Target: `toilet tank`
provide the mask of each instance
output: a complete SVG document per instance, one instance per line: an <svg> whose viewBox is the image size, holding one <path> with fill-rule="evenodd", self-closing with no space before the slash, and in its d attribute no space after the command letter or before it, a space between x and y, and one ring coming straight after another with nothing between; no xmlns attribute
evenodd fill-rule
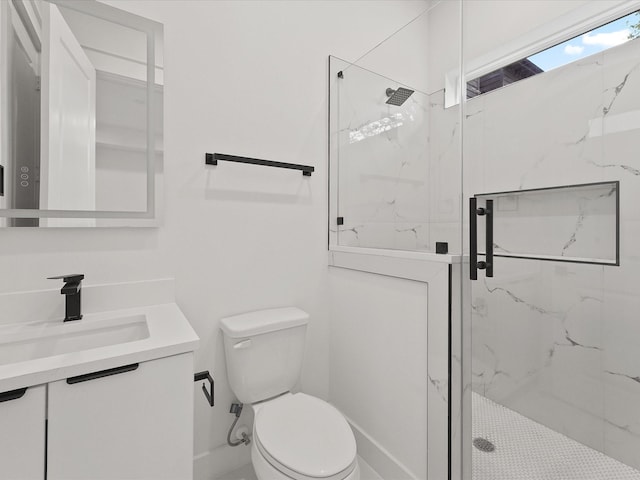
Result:
<svg viewBox="0 0 640 480"><path fill-rule="evenodd" d="M290 391L299 379L302 364L306 330L309 314L295 307L286 307L252 312L222 319L220 325L223 335L228 378L233 391L240 402L250 404Z"/></svg>

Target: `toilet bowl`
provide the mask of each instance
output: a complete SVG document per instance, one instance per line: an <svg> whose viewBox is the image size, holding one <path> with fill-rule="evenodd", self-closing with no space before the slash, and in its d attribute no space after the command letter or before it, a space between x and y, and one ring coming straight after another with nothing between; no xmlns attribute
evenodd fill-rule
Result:
<svg viewBox="0 0 640 480"><path fill-rule="evenodd" d="M253 439L251 457L258 480L359 480L360 471L356 456L356 444L352 430L343 415L329 403L307 394L290 392L300 375L308 314L294 307L287 307L243 314L221 320L229 381L233 391L241 402L252 406L254 413Z"/></svg>
<svg viewBox="0 0 640 480"><path fill-rule="evenodd" d="M253 406L255 419L253 433L252 459L258 478L303 480L312 479L342 480L358 478L359 470L356 458L356 445L352 431L342 414L334 407L320 399L301 393L294 394L288 393L274 399Z"/></svg>

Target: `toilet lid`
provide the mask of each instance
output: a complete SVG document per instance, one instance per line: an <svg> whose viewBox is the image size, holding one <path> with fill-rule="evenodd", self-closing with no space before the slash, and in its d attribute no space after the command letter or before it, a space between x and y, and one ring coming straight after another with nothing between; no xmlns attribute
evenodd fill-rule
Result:
<svg viewBox="0 0 640 480"><path fill-rule="evenodd" d="M356 443L350 427L340 412L333 406L315 397L300 393L293 395L285 395L267 403L258 412L255 421L255 433L261 445L272 458L286 467L305 476L312 477L328 477L338 474L352 465L356 457Z"/></svg>

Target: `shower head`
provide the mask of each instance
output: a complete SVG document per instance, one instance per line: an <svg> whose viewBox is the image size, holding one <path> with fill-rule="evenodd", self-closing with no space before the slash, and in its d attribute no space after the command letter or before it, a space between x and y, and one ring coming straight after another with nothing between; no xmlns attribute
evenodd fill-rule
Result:
<svg viewBox="0 0 640 480"><path fill-rule="evenodd" d="M401 106L414 92L414 90L407 89L399 86L396 90L389 88L386 89L386 95L390 98L385 102L390 105Z"/></svg>

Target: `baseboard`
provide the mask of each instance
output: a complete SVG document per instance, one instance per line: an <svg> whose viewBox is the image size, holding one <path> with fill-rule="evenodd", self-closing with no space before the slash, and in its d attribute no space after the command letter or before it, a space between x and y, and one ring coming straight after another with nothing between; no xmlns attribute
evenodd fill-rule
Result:
<svg viewBox="0 0 640 480"><path fill-rule="evenodd" d="M345 417L352 428L356 440L358 453L383 479L390 480L419 480L417 476L412 472L361 428L350 419Z"/></svg>
<svg viewBox="0 0 640 480"><path fill-rule="evenodd" d="M194 471L193 480L215 480L221 476L229 472L251 463L251 447L242 445L237 447L231 447L227 445L223 445L212 450L199 454L194 457Z"/></svg>

